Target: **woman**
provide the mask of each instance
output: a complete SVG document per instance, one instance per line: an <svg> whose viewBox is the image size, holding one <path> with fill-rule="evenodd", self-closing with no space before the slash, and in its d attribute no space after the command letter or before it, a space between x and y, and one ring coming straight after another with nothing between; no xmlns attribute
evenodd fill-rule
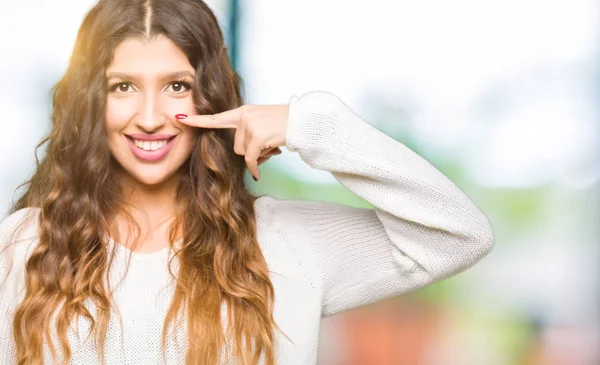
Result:
<svg viewBox="0 0 600 365"><path fill-rule="evenodd" d="M317 91L290 98L288 105L244 105L238 91L239 78L231 67L215 15L201 0L124 1L100 0L84 18L67 71L53 89L53 129L43 143L47 143L46 154L28 184L28 188L0 226L0 316L0 364L270 364L316 364L320 319L421 288L471 267L491 250L495 238L489 220L457 186L419 155L361 119L333 94ZM267 196L253 197L244 186L245 168L258 179L258 165L277 153L282 145L296 153L311 167L332 173L341 184L374 205L375 209L356 208L327 202L282 200Z"/></svg>

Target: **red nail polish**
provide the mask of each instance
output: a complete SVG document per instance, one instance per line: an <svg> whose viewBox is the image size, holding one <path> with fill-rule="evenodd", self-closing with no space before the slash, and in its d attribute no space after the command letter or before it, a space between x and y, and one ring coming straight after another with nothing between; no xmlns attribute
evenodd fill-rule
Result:
<svg viewBox="0 0 600 365"><path fill-rule="evenodd" d="M176 114L175 116L178 120L187 118L187 115L185 114Z"/></svg>
<svg viewBox="0 0 600 365"><path fill-rule="evenodd" d="M252 174L253 179L256 181L258 181L258 179L254 176Z"/></svg>

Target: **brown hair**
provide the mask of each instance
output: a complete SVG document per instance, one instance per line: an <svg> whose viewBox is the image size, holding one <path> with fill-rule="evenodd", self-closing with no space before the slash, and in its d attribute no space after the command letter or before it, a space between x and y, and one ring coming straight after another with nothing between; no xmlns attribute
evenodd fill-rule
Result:
<svg viewBox="0 0 600 365"><path fill-rule="evenodd" d="M16 308L13 326L19 364L35 365L43 363L43 340L49 338L53 312L60 307L56 317L56 325L66 365L72 357L66 331L74 318L81 315L89 318L104 363L104 344L110 315L112 292L106 291L102 277L107 276L110 266L106 237L113 227L112 220L119 214L132 217L126 213L122 182L117 176L118 164L111 155L106 139L104 117L107 89L105 73L112 60L115 47L129 36L150 39L160 34L167 37L180 47L197 73L193 87L194 103L199 114L221 112L242 105L239 87L241 79L231 66L217 20L208 6L200 0L100 0L86 15L78 32L73 52L66 72L53 88L52 131L36 148L36 169L23 196L12 207L11 212L28 207L39 208L39 242L26 263L26 291L24 299ZM192 153L183 166L176 197L178 212L168 232L172 243L181 234L181 247L174 253L179 260L175 294L163 326L162 345L164 357L167 328L183 308L187 312L188 336L186 364L217 364L226 333L233 335L236 360L241 364L256 364L263 355L265 364L274 365L274 328L279 329L273 318L274 288L269 278L267 265L256 239L254 197L245 188L243 177L246 168L244 157L233 152L233 129L199 131ZM224 334L220 314L223 301L228 307L228 326ZM83 304L89 298L97 307L98 324ZM46 153L41 162L37 159L37 150L47 142ZM52 357L56 356L55 345L50 342ZM169 274L174 277L169 260Z"/></svg>

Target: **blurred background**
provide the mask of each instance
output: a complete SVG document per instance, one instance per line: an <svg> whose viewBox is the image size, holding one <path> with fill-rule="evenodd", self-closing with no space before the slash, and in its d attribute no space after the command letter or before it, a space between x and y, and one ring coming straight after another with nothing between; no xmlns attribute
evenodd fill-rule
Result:
<svg viewBox="0 0 600 365"><path fill-rule="evenodd" d="M234 67L243 76L245 103L263 104L288 103L290 96L321 88L337 95L369 123L419 153L456 183L491 219L496 237L496 248L474 268L422 290L323 320L319 364L329 365L600 365L599 194L600 189L599 112L600 101L599 2L590 0L454 0L371 1L313 0L213 0L207 1L220 20ZM0 219L5 217L18 185L28 178L34 166L34 147L49 130L50 88L64 73L81 19L94 2L87 0L33 0L25 2L0 2L0 98L2 141L0 145ZM309 168L295 153L285 152L262 165L259 183L247 178L249 190L282 198L322 200L363 207L370 206L339 184L329 173Z"/></svg>

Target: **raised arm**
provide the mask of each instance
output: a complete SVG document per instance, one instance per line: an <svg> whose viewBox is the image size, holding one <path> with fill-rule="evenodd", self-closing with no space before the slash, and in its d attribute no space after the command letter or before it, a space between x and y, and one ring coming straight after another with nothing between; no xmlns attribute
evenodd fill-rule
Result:
<svg viewBox="0 0 600 365"><path fill-rule="evenodd" d="M291 97L287 135L287 149L298 154L311 167L330 172L344 186L373 205L375 209L357 208L328 202L310 201L280 201L280 212L293 222L297 222L310 240L310 244L315 254L323 285L322 313L324 317L421 288L471 267L489 252L494 245L494 233L489 220L467 195L433 165L400 142L383 133L362 119L336 96L327 92L317 91Z"/></svg>

